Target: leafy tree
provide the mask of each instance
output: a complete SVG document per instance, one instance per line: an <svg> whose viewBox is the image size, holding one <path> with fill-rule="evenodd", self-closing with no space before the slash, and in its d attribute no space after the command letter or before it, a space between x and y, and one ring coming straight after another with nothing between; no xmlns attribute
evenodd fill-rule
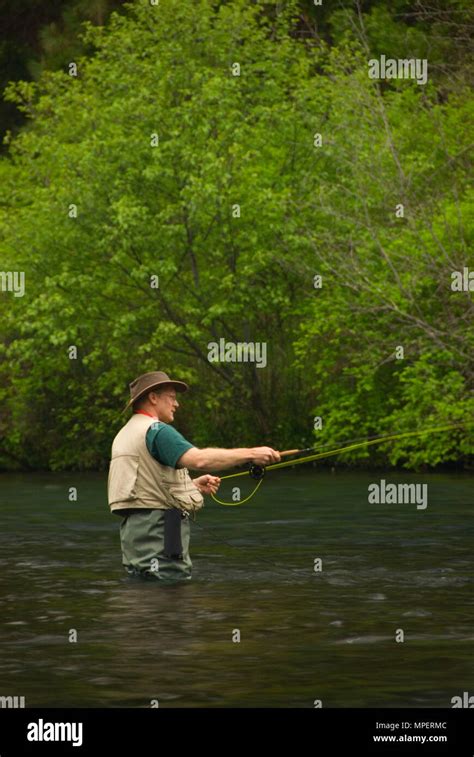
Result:
<svg viewBox="0 0 474 757"><path fill-rule="evenodd" d="M7 96L28 117L28 126L10 142L8 159L1 162L0 251L3 269L26 272L25 297L0 296L2 405L0 452L6 465L90 468L106 466L111 438L123 421L119 411L126 398L126 383L141 372L161 368L193 384L179 427L198 445L269 443L280 447L313 444L313 416L322 415L323 429L315 439L327 441L472 418L472 330L466 328L472 314L472 294L451 291L451 272L466 266L471 234L468 148L472 98L464 80L444 90L443 71L424 88L408 80L380 84L367 77L367 61L381 26L376 11L327 17L334 39L329 45L311 23L303 36L300 4L195 1L191 6L172 0L154 7L145 1L128 6L126 15L113 14L107 28L87 24L83 44L96 52L77 59L77 77L65 71L45 71L39 82L11 84ZM345 461L391 462L410 466L468 459L472 451L467 430L354 452ZM220 341L266 343L268 364L209 362L209 343ZM423 50L423 30L408 41ZM404 359L394 357L396 346L404 346ZM314 275L322 275L322 288L314 288ZM394 214L401 203L404 217Z"/></svg>

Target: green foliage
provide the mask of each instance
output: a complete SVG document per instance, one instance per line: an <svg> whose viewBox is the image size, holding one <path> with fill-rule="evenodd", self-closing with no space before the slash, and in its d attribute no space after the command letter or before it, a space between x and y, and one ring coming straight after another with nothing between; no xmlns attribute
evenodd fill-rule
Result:
<svg viewBox="0 0 474 757"><path fill-rule="evenodd" d="M95 54L78 58L78 77L59 71L45 71L38 84L12 83L6 96L27 114L28 126L10 142L8 157L1 162L0 253L3 269L26 271L26 296L0 295L0 401L0 459L6 464L85 469L106 466L111 438L122 423L128 381L148 370L161 369L192 384L178 427L199 446L269 444L282 448L313 443L313 415L324 417L316 441L331 441L472 419L472 293L451 291L451 272L466 267L472 243L472 197L468 182L472 97L462 78L442 102L437 95L444 81L422 87L406 79L383 87L367 78L367 38L360 36L349 15L332 19L340 32L336 45L298 35L298 2L250 4L244 0L223 4L202 0L187 4L174 0L153 7L145 0L129 5L126 15L113 14L107 29L87 24L83 41ZM473 449L467 430L350 453L343 461L403 464L409 467L469 459ZM267 365L208 362L208 343L220 340L268 343ZM367 35L376 40L386 27L394 50L404 43L399 20L385 26L389 6L366 13ZM422 51L425 33L422 27L407 36L409 44ZM312 286L315 273L324 276L321 290ZM78 360L69 359L69 346L77 346ZM393 356L398 345L405 349L403 361ZM322 147L314 147L314 133L322 133ZM394 216L397 204L404 205L404 218ZM152 276L159 276L159 288L150 286ZM233 76L233 64L240 64L240 76Z"/></svg>
<svg viewBox="0 0 474 757"><path fill-rule="evenodd" d="M98 25L103 25L112 10L120 7L124 0L20 0L2 0L2 23L0 29L0 88L2 92L9 81L29 78L38 79L44 70L49 70L65 66L83 53L85 49L79 37L82 23L87 20ZM24 123L24 119L19 111L8 101L0 99L0 134L16 131Z"/></svg>

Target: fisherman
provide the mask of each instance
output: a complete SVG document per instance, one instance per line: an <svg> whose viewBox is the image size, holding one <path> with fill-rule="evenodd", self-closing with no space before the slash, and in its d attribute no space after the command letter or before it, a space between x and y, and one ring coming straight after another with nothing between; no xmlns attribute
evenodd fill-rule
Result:
<svg viewBox="0 0 474 757"><path fill-rule="evenodd" d="M108 482L108 500L111 512L122 517L120 532L123 564L128 574L153 580L168 581L191 580L192 564L189 553L190 529L190 517L203 507L203 494L215 494L220 484L220 477L206 473L192 480L187 468L198 471L219 470L250 462L263 466L280 461L280 453L269 447L239 448L234 449L212 448L199 449L184 438L172 425L176 408L180 406L175 394L187 391L189 387L185 382L170 379L162 370L143 374L130 383L130 399L123 412L131 407L134 413L113 440Z"/></svg>

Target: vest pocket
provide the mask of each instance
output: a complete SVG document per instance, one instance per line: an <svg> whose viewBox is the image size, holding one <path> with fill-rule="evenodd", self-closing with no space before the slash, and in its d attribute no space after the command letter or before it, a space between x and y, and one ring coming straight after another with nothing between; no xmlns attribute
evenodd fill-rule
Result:
<svg viewBox="0 0 474 757"><path fill-rule="evenodd" d="M124 455L113 458L110 465L108 481L108 493L109 505L119 502L134 500L137 496L136 487L138 471L139 457L135 456Z"/></svg>
<svg viewBox="0 0 474 757"><path fill-rule="evenodd" d="M172 505L188 512L193 512L199 509L203 506L203 498L197 488L189 490L184 489L182 485L178 485L168 484L168 489Z"/></svg>

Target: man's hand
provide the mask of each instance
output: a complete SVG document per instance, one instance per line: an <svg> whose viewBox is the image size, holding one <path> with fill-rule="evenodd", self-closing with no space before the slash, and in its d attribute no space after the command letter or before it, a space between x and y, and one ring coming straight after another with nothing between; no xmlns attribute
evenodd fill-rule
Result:
<svg viewBox="0 0 474 757"><path fill-rule="evenodd" d="M252 449L252 455L253 461L259 465L264 466L274 463L280 462L281 458L279 452L269 447L261 446L263 447L256 447Z"/></svg>
<svg viewBox="0 0 474 757"><path fill-rule="evenodd" d="M202 494L215 494L219 488L221 480L219 477L208 474L206 474L192 480L193 482L200 492Z"/></svg>

